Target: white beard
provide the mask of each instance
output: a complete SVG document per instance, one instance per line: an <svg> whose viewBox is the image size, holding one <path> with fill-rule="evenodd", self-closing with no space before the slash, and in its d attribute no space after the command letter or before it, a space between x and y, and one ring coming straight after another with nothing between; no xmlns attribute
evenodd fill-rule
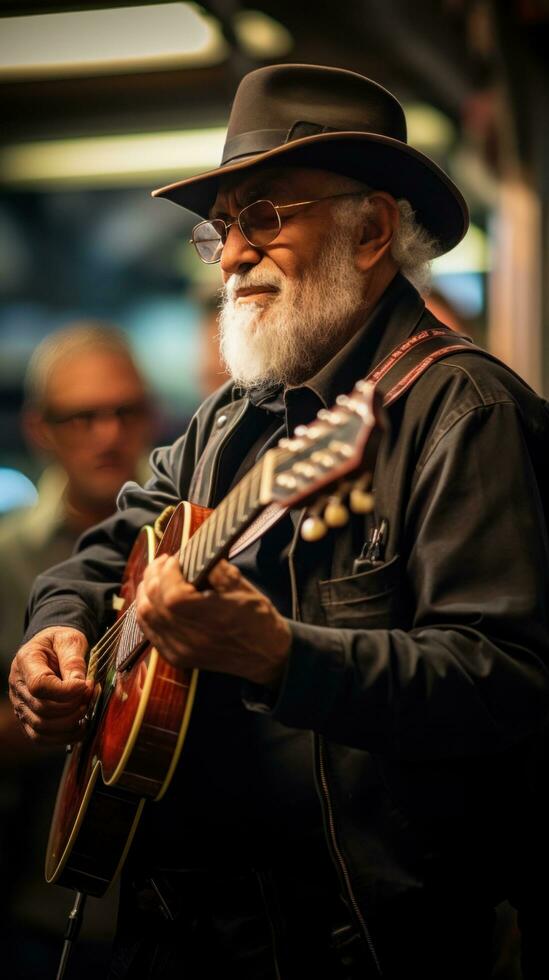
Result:
<svg viewBox="0 0 549 980"><path fill-rule="evenodd" d="M264 270L256 266L244 275L232 275L223 289L223 302L220 314L220 355L236 384L249 388L269 382L295 385L307 380L341 348L357 327L360 311L364 309L364 277L354 266L352 237L348 230L336 225L315 263L299 280L289 280L276 269ZM235 291L257 285L267 286L276 290L272 298L266 298L264 303L237 302Z"/></svg>

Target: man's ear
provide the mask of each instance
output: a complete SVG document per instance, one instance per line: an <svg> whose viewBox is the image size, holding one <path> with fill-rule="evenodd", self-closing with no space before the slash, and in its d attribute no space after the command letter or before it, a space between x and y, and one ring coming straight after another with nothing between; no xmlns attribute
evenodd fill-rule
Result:
<svg viewBox="0 0 549 980"><path fill-rule="evenodd" d="M49 425L44 419L42 414L35 409L25 409L21 419L22 430L27 441L32 448L41 452L49 453L53 453L53 439Z"/></svg>
<svg viewBox="0 0 549 980"><path fill-rule="evenodd" d="M398 205L394 197L384 191L376 191L368 199L371 205L370 212L365 218L360 241L356 253L356 259L357 267L363 271L370 270L380 262L384 257L389 255L393 236L399 227L400 217Z"/></svg>

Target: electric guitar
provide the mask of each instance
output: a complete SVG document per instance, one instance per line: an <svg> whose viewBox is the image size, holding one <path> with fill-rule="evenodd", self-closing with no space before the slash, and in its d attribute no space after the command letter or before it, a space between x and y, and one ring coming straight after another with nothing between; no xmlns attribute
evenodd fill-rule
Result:
<svg viewBox="0 0 549 980"><path fill-rule="evenodd" d="M172 667L147 641L136 620L135 593L148 563L160 553L178 554L183 575L199 590L207 586L209 573L218 561L247 547L290 508L310 506L309 514L300 526L305 540L317 540L328 528L343 525L348 518L347 501L354 512L365 513L373 509L371 479L382 426L380 399L370 382L359 381L349 396L340 396L333 410L321 410L310 425L298 427L292 439L283 439L263 456L214 511L183 501L175 510L157 547L154 529L143 527L128 559L118 599L118 615L113 625L89 652L88 673L96 687L87 715L83 740L69 747L54 811L46 856L46 879L99 898L122 868L146 800L160 800L168 788L179 760L191 716L199 671Z"/></svg>

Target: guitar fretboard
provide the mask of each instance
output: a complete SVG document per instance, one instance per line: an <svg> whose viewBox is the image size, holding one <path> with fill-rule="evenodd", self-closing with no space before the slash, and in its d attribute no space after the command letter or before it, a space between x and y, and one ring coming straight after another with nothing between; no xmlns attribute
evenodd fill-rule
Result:
<svg viewBox="0 0 549 980"><path fill-rule="evenodd" d="M206 585L209 572L220 559L227 556L232 545L252 522L265 505L261 501L261 487L265 466L269 465L265 456L246 475L191 536L180 557L180 564L184 577L196 587L201 588ZM135 603L131 603L125 614L123 625L118 637L116 653L116 665L118 669L129 662L135 650L143 643L145 638L137 622Z"/></svg>
<svg viewBox="0 0 549 980"><path fill-rule="evenodd" d="M232 545L246 529L264 506L261 502L261 485L266 458L258 462L230 492L211 515L204 521L190 539L181 555L181 566L184 577L198 588L204 587L209 571L219 560L227 555Z"/></svg>

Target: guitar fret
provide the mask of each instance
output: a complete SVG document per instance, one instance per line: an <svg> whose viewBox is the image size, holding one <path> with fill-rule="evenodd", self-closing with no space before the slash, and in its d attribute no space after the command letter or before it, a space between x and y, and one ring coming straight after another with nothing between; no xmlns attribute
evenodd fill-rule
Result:
<svg viewBox="0 0 549 980"><path fill-rule="evenodd" d="M259 504L260 491L263 465L264 461L262 460L255 466L251 473L250 490L250 502L253 509Z"/></svg>
<svg viewBox="0 0 549 980"><path fill-rule="evenodd" d="M198 540L196 556L197 566L197 572L200 572L202 570L203 564L205 541L205 535L202 530L202 526L195 532L195 536Z"/></svg>
<svg viewBox="0 0 549 980"><path fill-rule="evenodd" d="M215 521L213 515L207 520L206 547L206 555L208 560L212 557L214 553L213 548L213 538L215 531Z"/></svg>
<svg viewBox="0 0 549 980"><path fill-rule="evenodd" d="M248 484L243 482L238 486L237 505L237 516L240 523L244 522L247 511L247 496Z"/></svg>
<svg viewBox="0 0 549 980"><path fill-rule="evenodd" d="M246 519L254 508L254 482L256 478L259 467L256 465L248 474L248 478L246 482L246 494L245 498L246 508Z"/></svg>
<svg viewBox="0 0 549 980"><path fill-rule="evenodd" d="M253 468L248 473L245 481L243 481L243 496L242 498L245 502L243 519L248 521L251 511L254 507L252 491L256 473L261 464L255 464Z"/></svg>
<svg viewBox="0 0 549 980"><path fill-rule="evenodd" d="M196 577L196 561L195 561L198 542L197 534L194 534L190 540L188 548L189 553L188 570L188 574L187 576L188 580L192 582Z"/></svg>
<svg viewBox="0 0 549 980"><path fill-rule="evenodd" d="M252 491L254 479L258 468L257 463L247 475L245 479L241 484L241 489L239 503L239 515L241 523L247 522L253 507L253 496Z"/></svg>
<svg viewBox="0 0 549 980"><path fill-rule="evenodd" d="M216 538L216 543L218 550L222 549L228 537L226 524L227 512L227 505L225 500L224 505L220 510L218 524L218 534Z"/></svg>
<svg viewBox="0 0 549 980"><path fill-rule="evenodd" d="M237 505L238 501L238 493L234 491L228 496L227 515L227 526L231 535L235 532L238 525L239 518Z"/></svg>
<svg viewBox="0 0 549 980"><path fill-rule="evenodd" d="M189 566L190 546L190 542L187 542L181 554L180 559L180 565L183 577L187 580L189 580Z"/></svg>
<svg viewBox="0 0 549 980"><path fill-rule="evenodd" d="M224 522L226 510L226 497L222 504L217 508L216 515L216 531L214 541L216 551L221 550L225 542L225 531Z"/></svg>

